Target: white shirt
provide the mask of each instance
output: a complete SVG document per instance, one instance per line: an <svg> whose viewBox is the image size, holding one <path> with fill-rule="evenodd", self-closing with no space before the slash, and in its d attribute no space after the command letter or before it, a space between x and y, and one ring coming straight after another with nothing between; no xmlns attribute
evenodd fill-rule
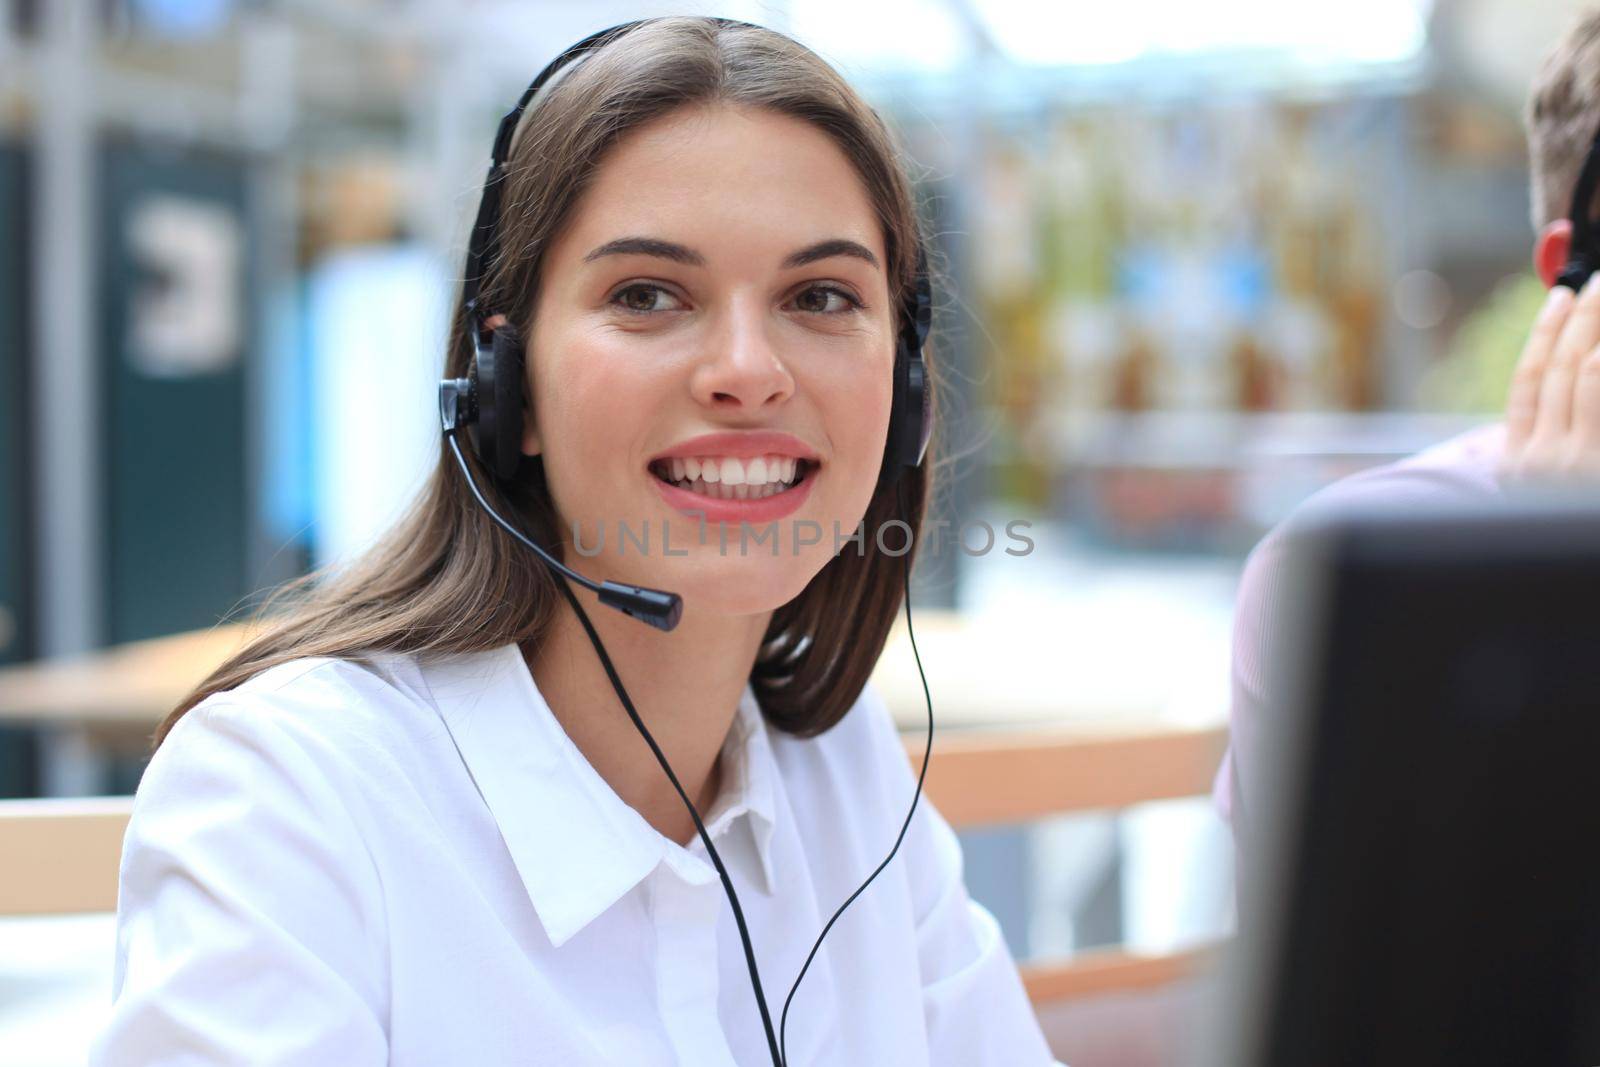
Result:
<svg viewBox="0 0 1600 1067"><path fill-rule="evenodd" d="M303 658L204 700L179 721L148 765L138 790L121 863L112 1015L90 1054L92 1066L193 1064L448 1065L760 1067L771 1063L731 906L698 838L686 849L657 832L601 779L553 717L514 643L487 652L425 661L393 654L364 662ZM877 1067L1045 1067L1053 1062L994 918L966 895L958 839L924 796L897 856L831 929L791 1005L786 1033L790 1067L865 1065ZM883 701L869 688L836 728L807 741L768 728L748 686L725 744L722 794L703 817L740 897L776 1032L791 984L826 920L890 852L916 783ZM627 714L608 701L595 714Z"/></svg>

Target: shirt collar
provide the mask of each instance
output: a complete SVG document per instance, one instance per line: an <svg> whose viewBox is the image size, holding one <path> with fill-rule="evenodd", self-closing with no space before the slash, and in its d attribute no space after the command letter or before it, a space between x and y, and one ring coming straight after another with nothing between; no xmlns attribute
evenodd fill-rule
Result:
<svg viewBox="0 0 1600 1067"><path fill-rule="evenodd" d="M718 878L697 835L688 850L663 836L614 792L565 733L537 688L517 643L485 651L439 658L419 664L427 689L501 833L539 919L554 946L559 947L623 897L663 862L686 881L701 885ZM767 727L751 688L747 683L722 750L723 780L719 797L701 818L730 871L744 865L747 880L759 874L761 892L772 894L777 883L772 864L772 840L775 823L777 772ZM748 851L758 857L757 871L749 871ZM612 700L606 710L627 714Z"/></svg>

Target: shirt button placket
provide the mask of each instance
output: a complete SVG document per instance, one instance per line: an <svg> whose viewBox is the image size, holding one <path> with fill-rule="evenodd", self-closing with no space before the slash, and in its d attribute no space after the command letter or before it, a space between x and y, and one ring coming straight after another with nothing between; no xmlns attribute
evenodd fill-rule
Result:
<svg viewBox="0 0 1600 1067"><path fill-rule="evenodd" d="M691 885L667 864L662 864L653 874L653 908L659 956L656 968L658 1003L663 1021L682 1067L736 1067L718 1018L718 967L717 923L721 884Z"/></svg>

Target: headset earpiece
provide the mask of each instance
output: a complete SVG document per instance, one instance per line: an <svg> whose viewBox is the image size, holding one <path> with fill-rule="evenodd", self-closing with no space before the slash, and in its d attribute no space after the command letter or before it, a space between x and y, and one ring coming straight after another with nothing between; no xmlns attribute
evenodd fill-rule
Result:
<svg viewBox="0 0 1600 1067"><path fill-rule="evenodd" d="M480 458L497 478L504 480L514 478L522 459L521 446L524 416L522 397L524 362L523 348L517 331L507 323L494 330L488 344L479 343L472 374L476 385L478 417L473 427L474 444Z"/></svg>
<svg viewBox="0 0 1600 1067"><path fill-rule="evenodd" d="M928 387L925 364L919 352L909 350L904 343L898 343L896 352L892 407L883 471L885 479L892 482L908 469L919 467L925 453L931 428L931 391Z"/></svg>
<svg viewBox="0 0 1600 1067"><path fill-rule="evenodd" d="M918 249L915 282L901 309L901 320L897 334L891 415L881 476L891 483L907 470L920 466L924 460L932 429L932 393L922 349L931 325L932 295L924 251Z"/></svg>

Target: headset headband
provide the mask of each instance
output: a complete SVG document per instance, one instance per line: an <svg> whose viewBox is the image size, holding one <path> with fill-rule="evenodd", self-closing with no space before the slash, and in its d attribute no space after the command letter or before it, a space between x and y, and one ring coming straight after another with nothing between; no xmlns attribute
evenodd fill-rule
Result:
<svg viewBox="0 0 1600 1067"><path fill-rule="evenodd" d="M463 293L466 309L480 340L484 331L477 307L484 269L498 251L499 208L505 167L510 153L516 129L526 109L549 79L568 64L642 24L643 20L632 20L589 35L566 49L541 70L514 106L501 120L493 146L491 162L485 182L479 209L470 238Z"/></svg>
<svg viewBox="0 0 1600 1067"><path fill-rule="evenodd" d="M463 295L467 314L480 344L488 342L483 321L490 316L479 313L478 305L484 270L498 252L499 211L506 166L518 125L529 106L549 80L570 63L598 49L650 20L640 18L593 33L565 49L539 72L516 103L502 118L494 142L490 163L477 216L471 231L465 272ZM904 303L899 327L903 339L913 353L920 353L931 325L931 295L925 251L918 240L915 257L915 273ZM754 24L718 16L711 20L721 26L750 26Z"/></svg>
<svg viewBox="0 0 1600 1067"><path fill-rule="evenodd" d="M487 327L491 309L479 306L484 272L498 254L500 205L508 160L520 121L548 82L570 64L651 20L634 20L593 33L564 50L541 70L499 125L479 208L471 233L464 277L463 302L477 352L475 378L469 375L466 412L460 417L463 424L477 420L478 382L489 378L504 395L483 410L494 412L494 417L484 416L498 457L503 448L511 457L521 420L510 413L518 404L515 378L502 374L485 376L484 367L497 365L496 352L500 346L495 332ZM913 275L903 290L896 329L895 392L886 457L886 474L921 465L931 434L931 393L921 352L931 326L932 296L925 249L919 237L912 235ZM759 29L750 23L720 17L709 20L719 26L740 26ZM508 330L501 334L510 354L519 347Z"/></svg>

